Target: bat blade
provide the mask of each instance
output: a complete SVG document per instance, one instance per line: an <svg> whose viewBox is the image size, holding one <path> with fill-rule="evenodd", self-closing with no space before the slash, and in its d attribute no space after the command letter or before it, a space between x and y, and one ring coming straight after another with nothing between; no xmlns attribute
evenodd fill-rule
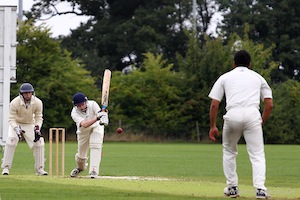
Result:
<svg viewBox="0 0 300 200"><path fill-rule="evenodd" d="M102 101L101 99L102 110L105 110L108 106L108 102L109 92L111 76L111 71L109 69L105 69L103 77L102 90Z"/></svg>

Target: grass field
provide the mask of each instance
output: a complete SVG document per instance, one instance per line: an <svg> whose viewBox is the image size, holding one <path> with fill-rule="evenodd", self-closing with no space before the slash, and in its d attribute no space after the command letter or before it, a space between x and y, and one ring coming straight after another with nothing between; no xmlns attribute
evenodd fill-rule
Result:
<svg viewBox="0 0 300 200"><path fill-rule="evenodd" d="M104 144L100 175L105 177L98 179L80 178L69 178L69 173L75 166L74 155L77 147L76 143L66 143L65 162L65 177L48 176L42 177L37 177L34 172L33 167L34 162L32 154L26 143L18 143L12 168L9 176L0 176L0 200L15 199L210 199L227 199L222 195L225 184L222 168L222 148L220 144L197 144L165 143L113 143L108 142ZM273 199L300 199L300 145L265 145L267 161L267 180L266 185ZM240 199L255 199L253 186L252 188L251 168L245 145L239 145L238 163L239 185L241 195ZM46 159L49 154L49 147L46 143ZM88 172L84 171L82 176L87 176ZM134 177L130 180L121 177ZM45 164L48 171L48 159Z"/></svg>

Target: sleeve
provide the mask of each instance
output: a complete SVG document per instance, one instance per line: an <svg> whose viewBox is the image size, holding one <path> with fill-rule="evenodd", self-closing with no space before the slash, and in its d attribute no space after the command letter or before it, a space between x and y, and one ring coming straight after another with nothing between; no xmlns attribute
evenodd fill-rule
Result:
<svg viewBox="0 0 300 200"><path fill-rule="evenodd" d="M41 129L43 122L43 103L42 101L38 99L36 102L37 102L35 111L34 113L35 125L38 125Z"/></svg>
<svg viewBox="0 0 300 200"><path fill-rule="evenodd" d="M74 106L71 112L71 117L76 124L76 125L79 129L80 126L80 124L84 119L84 118L76 112L76 108Z"/></svg>
<svg viewBox="0 0 300 200"><path fill-rule="evenodd" d="M100 110L101 112L101 109L99 105L96 101L93 101L92 106L93 109L95 114L97 114Z"/></svg>
<svg viewBox="0 0 300 200"><path fill-rule="evenodd" d="M11 127L16 128L14 127L18 126L16 119L17 117L17 107L16 105L17 103L14 99L12 102L11 100L9 111L9 123Z"/></svg>
<svg viewBox="0 0 300 200"><path fill-rule="evenodd" d="M222 75L215 83L212 88L208 96L209 97L216 100L221 101L224 95L224 87L222 77Z"/></svg>
<svg viewBox="0 0 300 200"><path fill-rule="evenodd" d="M262 79L261 94L261 99L262 101L267 98L273 98L272 95L272 91L270 87L266 81L263 77L261 77Z"/></svg>

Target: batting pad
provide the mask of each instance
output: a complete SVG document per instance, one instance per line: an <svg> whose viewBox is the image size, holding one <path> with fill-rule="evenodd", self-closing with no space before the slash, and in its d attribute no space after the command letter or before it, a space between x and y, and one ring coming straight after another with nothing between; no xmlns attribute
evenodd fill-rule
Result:
<svg viewBox="0 0 300 200"><path fill-rule="evenodd" d="M90 161L89 172L90 174L93 170L94 171L98 174L99 174L99 168L101 160L101 156L103 143L104 127L102 126L98 126L90 136Z"/></svg>
<svg viewBox="0 0 300 200"><path fill-rule="evenodd" d="M18 142L18 138L14 137L8 137L6 143L4 151L4 155L2 160L2 164L1 167L4 168L5 168L7 165L9 169L12 167L12 163L14 155L15 150Z"/></svg>
<svg viewBox="0 0 300 200"><path fill-rule="evenodd" d="M89 173L92 173L90 172L95 171L98 175L99 173L99 168L101 160L101 158L102 148L91 148L90 151L90 162Z"/></svg>
<svg viewBox="0 0 300 200"><path fill-rule="evenodd" d="M38 140L40 141L35 142L33 148L33 153L35 161L35 166L34 166L36 170L40 169L40 168L44 169L44 138L42 137Z"/></svg>

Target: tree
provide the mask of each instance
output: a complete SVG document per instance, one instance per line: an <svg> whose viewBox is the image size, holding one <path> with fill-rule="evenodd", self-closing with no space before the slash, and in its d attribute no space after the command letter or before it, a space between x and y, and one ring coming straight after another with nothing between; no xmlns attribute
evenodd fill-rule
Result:
<svg viewBox="0 0 300 200"><path fill-rule="evenodd" d="M269 80L270 71L277 64L270 61L272 53L272 47L266 48L261 44L256 45L253 41L249 40L246 30L243 38L233 34L225 46L221 38L211 40L207 37L205 43L199 43L194 34L187 31L186 33L189 40L188 51L183 55L177 55L177 60L179 67L179 73L172 70L172 66L167 60L163 60L161 55L155 56L150 53L145 54L145 59L141 67L128 74L123 74L119 72L115 72L112 79L110 108L115 112L110 115L115 123L120 118L123 123L132 125L130 128L136 132L141 132L151 135L179 137L194 140L196 135L196 122L198 122L201 135L206 135L209 128L209 108L210 100L207 95L216 79L222 74L232 69L233 63L233 56L236 50L243 48L247 50L251 53L253 70L257 71ZM225 103L222 101L220 112L218 119L220 126L222 123L222 115L225 111ZM269 65L267 69L265 64L268 60Z"/></svg>
<svg viewBox="0 0 300 200"><path fill-rule="evenodd" d="M176 53L184 54L186 50L186 45L187 39L183 31L186 28L196 24L197 37L202 38L207 29L213 14L216 10L216 6L212 0L206 1L198 0L197 14L196 19L197 23L191 23L193 17L192 12L192 0L186 0L182 1L176 0L150 1L142 0L123 1L119 0L94 1L74 0L68 1L64 0L38 0L33 7L30 13L26 13L27 17L37 19L46 13L52 16L71 13L91 16L90 20L86 23L81 25L78 29L72 31L72 35L65 37L61 37L62 45L72 52L73 57L79 58L84 62L86 67L97 79L98 86L101 82L99 75L105 68L120 71L126 67L132 65L139 67L143 61L143 54L150 51L154 54L162 54L164 58L174 63L173 68L177 68L175 57ZM55 8L59 2L68 2L71 7L70 11L66 11L61 12Z"/></svg>
<svg viewBox="0 0 300 200"><path fill-rule="evenodd" d="M290 79L285 82L280 84L273 85L273 89L274 107L270 118L267 122L264 128L265 130L265 138L266 142L270 143L283 144L299 144L300 140L300 129L298 125L300 121L300 114L299 116L300 108L299 104L300 98L300 82Z"/></svg>
<svg viewBox="0 0 300 200"><path fill-rule="evenodd" d="M189 38L188 49L185 55L177 54L177 58L179 67L179 70L184 76L183 82L181 83L184 87L183 94L182 94L185 101L185 110L183 111L183 115L189 115L191 118L187 126L191 133L190 137L195 139L196 133L195 131L196 121L199 125L199 130L201 135L206 135L209 127L209 118L207 109L210 103L209 99L207 96L211 87L218 76L219 76L224 72L229 70L231 68L230 59L230 51L224 50L222 39L210 40L209 37L205 37L205 42L201 43L195 36L195 32L186 31L187 37Z"/></svg>
<svg viewBox="0 0 300 200"><path fill-rule="evenodd" d="M287 57L291 48L297 49L297 38L295 33L287 35L281 26L285 18L290 15L284 12L274 13L273 9L282 10L291 4L283 1L270 2L262 1L219 1L222 11L229 11L225 16L222 37L212 39L205 35L184 25L191 16L191 1L129 1L77 1L70 2L80 6L81 14L88 14L92 16L88 22L72 32L71 36L64 38L59 38L63 45L71 49L74 57L83 59L86 67L97 80L100 87L103 69L108 67L114 71L111 86L110 109L110 118L112 123L117 123L120 118L135 133L144 133L150 135L194 139L195 133L195 122L199 121L201 134L207 134L209 126L209 106L210 100L207 96L215 80L222 74L231 70L234 51L244 49L250 52L252 59L252 69L261 74L270 83L283 57ZM287 82L282 84L273 84L274 90L274 113L264 128L266 135L266 143L299 142L298 129L290 134L286 134L298 120L280 113L292 113L295 117L299 111L296 104L299 90L297 82L286 78ZM223 100L218 118L220 126L222 122L222 115L225 111L225 105ZM119 71L126 66L134 70L126 74ZM44 8L56 1L47 0ZM296 23L292 23L293 30L298 31ZM282 18L279 25L273 17L277 19ZM293 11L291 15L297 19L297 15ZM92 90L87 90L89 94L93 97ZM69 92L63 86L64 94ZM44 72L47 81L48 71ZM288 103L293 104L292 108L288 107ZM59 77L63 72L54 75ZM63 101L61 108L66 106Z"/></svg>
<svg viewBox="0 0 300 200"><path fill-rule="evenodd" d="M234 34L229 38L225 46L222 38L217 38L213 40L207 37L204 43L200 44L193 32L186 32L189 38L189 48L185 56L177 55L179 66L179 71L184 74L183 82L181 84L185 86L183 97L186 99L185 104L185 110L182 115L190 115L190 122L194 122L199 121L199 125L201 133L206 135L209 129L209 110L210 100L208 97L209 92L214 83L220 75L232 69L233 65L233 55L238 50L245 49L251 54L252 60L251 65L253 70L261 74L270 82L270 73L274 67L278 66L278 63L271 61L273 46L267 48L262 44L256 44L251 40L249 38L248 33L249 29L245 28L243 37L239 37L238 35ZM221 125L223 120L222 117L225 112L225 103L223 99L220 108L218 118L218 124ZM192 125L189 130L193 133ZM269 66L265 66L267 62Z"/></svg>
<svg viewBox="0 0 300 200"><path fill-rule="evenodd" d="M241 36L242 36L245 24L250 24L249 38L255 42L264 44L266 46L271 46L273 42L277 46L272 53L274 60L281 62L284 69L282 72L288 77L292 79L295 75L294 70L299 70L300 62L300 57L299 53L300 45L300 28L299 24L300 16L300 1L294 0L287 1L283 0L273 1L264 0L256 1L258 0L238 1L220 0L216 1L220 4L220 9L224 14L223 24L219 26L223 31L224 37L229 37L232 33L236 33ZM274 81L283 81L287 78L281 78L280 72L277 68L272 74Z"/></svg>
<svg viewBox="0 0 300 200"><path fill-rule="evenodd" d="M182 136L188 132L185 128L185 124L189 117L181 114L184 109L184 103L181 98L181 90L180 83L182 82L180 74L172 71L172 65L167 63L167 61L162 59L162 55L155 56L150 53L145 53L145 59L141 67L126 75L119 72L114 72L111 84L110 110L111 109L115 111L111 115L112 121L122 120L122 123L131 125L131 130L136 133L142 133L150 135L169 137L184 137Z"/></svg>
<svg viewBox="0 0 300 200"><path fill-rule="evenodd" d="M34 86L36 95L41 98L44 104L44 128L55 127L60 127L71 128L73 123L70 117L70 112L72 108L72 95L78 91L82 91L93 98L99 96L99 91L94 82L94 78L90 76L89 72L85 70L79 60L72 60L70 52L60 47L60 43L52 39L48 28L43 25L35 27L31 23L21 23L17 35L18 42L17 51L17 84L13 85L12 84L11 95L13 97L19 94L19 86L24 82L30 82Z"/></svg>

